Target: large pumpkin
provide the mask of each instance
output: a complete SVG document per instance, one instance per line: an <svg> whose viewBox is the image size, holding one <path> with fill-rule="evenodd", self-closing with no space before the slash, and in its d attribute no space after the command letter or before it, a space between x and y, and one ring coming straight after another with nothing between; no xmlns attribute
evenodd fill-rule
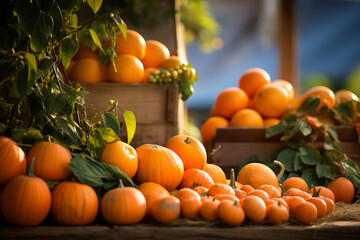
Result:
<svg viewBox="0 0 360 240"><path fill-rule="evenodd" d="M207 158L206 151L203 145L200 141L193 137L185 135L176 135L169 139L165 146L166 147L174 151L180 158L183 162L184 166L184 170L192 168L196 168L202 170L206 164Z"/></svg>
<svg viewBox="0 0 360 240"><path fill-rule="evenodd" d="M139 146L136 150L138 157L139 164L137 172L134 179L139 184L146 182L154 182L159 184L166 188L169 191L175 189L180 183L183 177L184 170L183 163L177 154L171 150L162 146L157 145L145 144L146 145Z"/></svg>
<svg viewBox="0 0 360 240"><path fill-rule="evenodd" d="M106 144L102 153L101 160L101 162L107 163L117 167L121 170L131 178L133 178L136 173L138 166L138 160L136 152L134 148L130 145L126 143L119 141L114 141L116 142Z"/></svg>
<svg viewBox="0 0 360 240"><path fill-rule="evenodd" d="M31 147L28 153L27 160L28 158L28 166L30 166L31 160L35 157L34 170L34 174L39 177L47 181L61 181L66 179L71 175L71 171L69 167L69 163L71 159L71 155L69 150L65 147L59 144L51 142L40 142Z"/></svg>
<svg viewBox="0 0 360 240"><path fill-rule="evenodd" d="M45 181L40 178L22 175L20 175L11 179L6 185L3 191L1 199L1 211L6 221L12 225L25 227L32 226L36 226L43 222L49 213L51 205L51 195L50 190Z"/></svg>
<svg viewBox="0 0 360 240"><path fill-rule="evenodd" d="M7 137L1 136L0 139L0 186L4 185L12 178L18 175L22 175L26 173L26 156L22 149L17 145L14 141Z"/></svg>
<svg viewBox="0 0 360 240"><path fill-rule="evenodd" d="M144 183L143 183L138 186L138 190L141 191L144 196L146 200L146 206L147 208L145 218L149 219L151 215L151 208L153 203L157 200L166 196L170 196L170 194L164 187L157 183L151 182L146 182Z"/></svg>
<svg viewBox="0 0 360 240"><path fill-rule="evenodd" d="M115 225L135 224L140 222L144 218L146 211L146 200L144 196L138 189L131 187L119 187L106 192L101 201L101 212L103 217L107 223Z"/></svg>
<svg viewBox="0 0 360 240"><path fill-rule="evenodd" d="M92 223L96 217L98 212L98 207L99 203L97 195L95 191L90 186L76 182L64 181L59 184L53 189L52 194L52 199L51 214L53 219L58 223L64 225L86 225Z"/></svg>

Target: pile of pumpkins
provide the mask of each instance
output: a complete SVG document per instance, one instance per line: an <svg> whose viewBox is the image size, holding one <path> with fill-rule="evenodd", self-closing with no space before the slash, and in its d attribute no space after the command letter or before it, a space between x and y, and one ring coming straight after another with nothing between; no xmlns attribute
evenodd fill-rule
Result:
<svg viewBox="0 0 360 240"><path fill-rule="evenodd" d="M71 154L67 148L55 142L41 142L32 146L27 154L12 140L5 136L0 137L0 164L1 214L5 221L14 226L35 226L41 224L49 214L56 223L63 225L85 225L93 223L98 216L107 223L113 225L135 224L144 221L156 221L162 223L170 223L180 217L193 220L201 218L207 221L219 220L230 225L239 225L246 219L254 223L262 223L266 221L273 224L278 224L288 221L291 213L302 223L311 224L318 218L333 211L335 198L331 190L324 187L317 187L313 195L307 192L309 188L302 189L298 179L294 179L296 184L286 184L285 197L279 187L278 178L270 168L260 163L251 163L242 168L236 179L233 170L231 179L226 179L226 175L219 166L207 163L206 150L200 141L190 136L176 135L169 139L165 146L150 144L141 145L135 149L129 144L119 141L107 144L104 149L100 160L118 167L137 183L137 187L124 187L120 181L119 187L109 190L99 197L91 187L76 181L72 175L69 165ZM303 214L304 210L296 211L301 205L310 205L311 215ZM60 181L51 191L45 181Z"/></svg>

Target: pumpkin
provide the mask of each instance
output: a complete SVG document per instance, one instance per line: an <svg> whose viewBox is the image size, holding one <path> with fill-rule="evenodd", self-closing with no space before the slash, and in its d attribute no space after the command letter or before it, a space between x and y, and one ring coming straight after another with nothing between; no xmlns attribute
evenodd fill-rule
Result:
<svg viewBox="0 0 360 240"><path fill-rule="evenodd" d="M24 175L26 172L27 163L26 165L26 156L22 149L12 140L9 138L1 135L0 140L0 186L4 185L12 178L18 175Z"/></svg>
<svg viewBox="0 0 360 240"><path fill-rule="evenodd" d="M164 197L169 196L170 196L170 194L164 187L159 184L152 182L146 182L144 183L143 183L138 186L138 190L141 191L144 196L146 200L146 206L147 208L145 218L150 218L151 214L151 208L154 202Z"/></svg>
<svg viewBox="0 0 360 240"><path fill-rule="evenodd" d="M124 187L120 184L121 186L117 188L108 191L104 195L101 201L101 213L106 222L110 224L117 225L135 224L140 222L144 218L146 211L146 200L144 196L138 189L131 187Z"/></svg>
<svg viewBox="0 0 360 240"><path fill-rule="evenodd" d="M14 177L6 184L1 197L1 211L5 220L12 225L24 227L36 226L44 221L50 211L51 203L51 193L49 188L45 181L33 175L32 168L31 166L28 175L19 175Z"/></svg>
<svg viewBox="0 0 360 240"><path fill-rule="evenodd" d="M203 145L200 141L193 137L185 135L176 135L169 139L165 146L166 147L172 150L179 156L182 161L184 165L184 170L192 168L196 168L202 170L206 163L207 158L206 151Z"/></svg>
<svg viewBox="0 0 360 240"><path fill-rule="evenodd" d="M61 181L66 179L71 175L71 171L69 167L69 163L71 159L71 155L69 150L65 147L59 144L52 142L40 142L31 147L28 153L27 160L28 158L28 167L32 159L35 158L34 169L34 174L39 177L47 181Z"/></svg>
<svg viewBox="0 0 360 240"><path fill-rule="evenodd" d="M219 183L226 184L226 176L223 170L218 166L214 164L205 164L204 168L202 169L210 175L214 182L215 183Z"/></svg>
<svg viewBox="0 0 360 240"><path fill-rule="evenodd" d="M161 185L169 191L171 191L177 187L180 183L183 177L184 171L183 163L177 154L171 150L162 146L156 145L146 144L136 148L139 163L137 172L134 178L135 182L139 184L146 182L153 182L157 183Z"/></svg>
<svg viewBox="0 0 360 240"><path fill-rule="evenodd" d="M242 223L245 219L245 213L243 209L238 204L238 202L233 202L229 200L224 200L219 203L219 204L217 208L217 212L219 219L220 219L224 222L230 225L238 225Z"/></svg>
<svg viewBox="0 0 360 240"><path fill-rule="evenodd" d="M97 195L95 191L90 186L76 182L64 181L59 184L53 189L52 194L51 214L53 219L58 223L62 225L86 225L92 223L96 217L98 212L98 206L99 204Z"/></svg>
<svg viewBox="0 0 360 240"><path fill-rule="evenodd" d="M151 210L151 214L156 221L162 223L169 223L175 220L179 217L181 209L180 206L180 202L176 197L172 196L166 196L156 200L152 205Z"/></svg>
<svg viewBox="0 0 360 240"><path fill-rule="evenodd" d="M205 171L193 168L192 168L184 171L183 179L180 185L180 188L192 188L198 186L202 186L206 188L210 188L214 183L213 179Z"/></svg>
<svg viewBox="0 0 360 240"><path fill-rule="evenodd" d="M209 196L213 196L213 197L218 194L226 194L235 195L235 193L232 187L228 185L224 184L214 184L209 188L207 193Z"/></svg>
<svg viewBox="0 0 360 240"><path fill-rule="evenodd" d="M130 145L126 143L120 141L116 141L111 143L106 144L103 150L101 158L101 162L107 163L117 167L121 170L131 178L135 176L138 166L138 160L136 152L134 148Z"/></svg>

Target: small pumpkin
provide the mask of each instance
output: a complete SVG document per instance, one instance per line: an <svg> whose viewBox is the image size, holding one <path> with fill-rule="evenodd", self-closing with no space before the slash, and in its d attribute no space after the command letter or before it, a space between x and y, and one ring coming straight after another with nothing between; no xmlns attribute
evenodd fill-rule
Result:
<svg viewBox="0 0 360 240"><path fill-rule="evenodd" d="M107 163L117 167L121 170L131 178L135 176L138 166L138 161L137 154L134 148L130 145L124 142L120 141L116 141L111 143L106 144L103 150L101 158L101 162Z"/></svg>
<svg viewBox="0 0 360 240"><path fill-rule="evenodd" d="M176 153L169 149L159 145L146 144L136 148L139 163L137 172L134 178L135 182L139 184L146 182L154 182L159 184L166 188L169 192L170 191L174 190L180 183L183 177L184 172L184 168L183 163L179 157Z"/></svg>
<svg viewBox="0 0 360 240"><path fill-rule="evenodd" d="M170 194L164 187L159 184L151 182L146 182L144 183L143 183L138 186L138 190L141 191L144 196L146 200L146 209L147 207L145 218L148 219L151 217L151 208L154 202L164 197L169 196L170 196Z"/></svg>
<svg viewBox="0 0 360 240"><path fill-rule="evenodd" d="M39 142L30 148L27 157L28 163L28 167L32 159L35 158L34 169L34 174L39 177L47 181L61 181L66 179L71 175L71 171L69 167L69 163L71 159L71 154L69 150L65 147L57 143L51 142Z"/></svg>
<svg viewBox="0 0 360 240"><path fill-rule="evenodd" d="M53 189L52 194L52 201L51 214L53 219L58 223L62 225L86 225L92 223L96 217L98 212L98 207L99 203L97 195L93 188L87 185L76 182L64 181L59 184Z"/></svg>
<svg viewBox="0 0 360 240"><path fill-rule="evenodd" d="M22 149L11 139L2 135L0 138L0 186L4 185L12 178L18 175L25 175L27 166L26 160L26 156Z"/></svg>
<svg viewBox="0 0 360 240"><path fill-rule="evenodd" d="M213 179L214 183L219 183L226 184L227 182L226 176L223 170L218 166L214 164L210 164L208 163L204 166L203 170L208 173L211 177Z"/></svg>
<svg viewBox="0 0 360 240"><path fill-rule="evenodd" d="M176 135L169 139L165 146L166 147L172 150L179 156L182 161L184 165L184 170L191 169L189 168L194 168L202 170L206 164L207 158L205 147L203 145L200 141L193 137L185 135Z"/></svg>
<svg viewBox="0 0 360 240"><path fill-rule="evenodd" d="M219 203L217 210L218 217L224 222L230 225L238 225L242 223L245 219L245 213L243 209L239 205L237 201L233 202L229 200L224 200Z"/></svg>
<svg viewBox="0 0 360 240"><path fill-rule="evenodd" d="M198 186L202 186L206 188L210 188L214 183L213 179L211 178L209 174L202 170L197 169L193 168L191 168L184 171L184 173L183 178L180 185L180 188L192 188Z"/></svg>
<svg viewBox="0 0 360 240"><path fill-rule="evenodd" d="M146 200L144 196L138 189L131 187L124 187L121 182L120 187L112 189L105 193L101 201L101 213L106 222L110 224L116 225L120 225L135 224L140 222L144 218L146 211Z"/></svg>
<svg viewBox="0 0 360 240"><path fill-rule="evenodd" d="M151 208L151 214L155 220L161 223L169 223L175 220L179 217L181 209L180 206L180 200L173 196L166 196L156 200L152 205Z"/></svg>
<svg viewBox="0 0 360 240"><path fill-rule="evenodd" d="M1 197L1 211L5 220L12 225L24 227L36 226L42 223L45 219L50 211L51 203L51 193L49 188L45 181L40 178L33 175L32 168L31 166L28 175L19 175L14 177L6 184Z"/></svg>

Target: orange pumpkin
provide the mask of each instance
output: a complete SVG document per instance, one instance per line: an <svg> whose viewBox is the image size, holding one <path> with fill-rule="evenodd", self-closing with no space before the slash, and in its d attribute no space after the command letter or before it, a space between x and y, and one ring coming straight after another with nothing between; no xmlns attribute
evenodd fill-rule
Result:
<svg viewBox="0 0 360 240"><path fill-rule="evenodd" d="M230 225L238 225L242 223L245 219L245 214L243 209L239 206L237 202L233 202L229 200L222 200L218 206L217 211L218 217L224 222Z"/></svg>
<svg viewBox="0 0 360 240"><path fill-rule="evenodd" d="M102 215L106 222L110 224L117 225L135 224L140 222L144 218L146 211L146 200L144 196L138 189L131 187L122 187L122 186L111 190L105 193L101 201L101 211Z"/></svg>
<svg viewBox="0 0 360 240"><path fill-rule="evenodd" d="M207 194L210 196L214 196L218 194L226 194L235 195L235 193L232 187L228 185L224 184L213 184L208 190Z"/></svg>
<svg viewBox="0 0 360 240"><path fill-rule="evenodd" d="M207 157L205 148L201 142L195 138L190 136L184 135L176 135L168 140L165 146L166 147L172 150L180 157L183 162L184 166L184 170L191 169L189 168L194 168L202 170L206 163Z"/></svg>
<svg viewBox="0 0 360 240"><path fill-rule="evenodd" d="M130 145L124 142L118 141L114 141L116 142L109 143L104 147L101 158L101 162L107 163L117 167L121 170L131 178L135 176L138 166L138 160L136 152L134 148Z"/></svg>
<svg viewBox="0 0 360 240"><path fill-rule="evenodd" d="M151 208L151 214L155 220L161 223L169 223L175 220L179 217L181 209L180 206L180 200L173 196L167 196L159 199L154 202Z"/></svg>
<svg viewBox="0 0 360 240"><path fill-rule="evenodd" d="M211 187L214 183L213 179L205 171L193 168L192 168L184 171L184 173L182 181L180 185L180 188L191 188L197 186L202 186L206 188L207 188Z"/></svg>
<svg viewBox="0 0 360 240"><path fill-rule="evenodd" d="M170 194L164 187L159 184L152 182L147 182L143 183L138 186L138 190L141 191L144 196L146 200L146 208L147 208L145 217L146 219L150 218L151 214L151 208L154 202L164 197L169 196L170 196Z"/></svg>
<svg viewBox="0 0 360 240"><path fill-rule="evenodd" d="M26 173L26 157L23 151L14 141L7 137L1 135L0 140L0 186L4 185L12 178L18 175L22 175Z"/></svg>
<svg viewBox="0 0 360 240"><path fill-rule="evenodd" d="M96 217L98 212L98 207L99 203L97 195L93 188L87 185L75 182L65 181L59 184L53 189L52 194L51 214L53 219L58 223L62 225L86 225L92 223Z"/></svg>
<svg viewBox="0 0 360 240"><path fill-rule="evenodd" d="M47 181L61 181L66 179L71 175L71 171L69 167L69 163L71 159L71 155L69 150L65 147L59 144L52 142L40 142L31 147L28 153L27 158L29 167L32 159L35 158L36 160L34 164L34 174L39 177Z"/></svg>
<svg viewBox="0 0 360 240"><path fill-rule="evenodd" d="M180 183L183 177L184 172L184 168L183 163L177 154L171 150L162 146L157 145L145 144L145 146L139 146L136 150L138 157L138 170L134 178L136 183L140 184L146 182L154 182L159 184L166 188L169 191L175 189Z"/></svg>
<svg viewBox="0 0 360 240"><path fill-rule="evenodd" d="M38 225L44 221L50 211L51 203L51 193L49 188L45 181L40 178L33 176L32 169L31 167L28 176L20 175L13 178L7 183L3 191L1 199L1 211L6 221L11 224L17 226L25 227Z"/></svg>
<svg viewBox="0 0 360 240"><path fill-rule="evenodd" d="M219 183L226 184L227 182L226 176L223 170L218 166L214 164L210 164L206 163L203 169L203 170L208 173L211 177L213 179L214 183Z"/></svg>

